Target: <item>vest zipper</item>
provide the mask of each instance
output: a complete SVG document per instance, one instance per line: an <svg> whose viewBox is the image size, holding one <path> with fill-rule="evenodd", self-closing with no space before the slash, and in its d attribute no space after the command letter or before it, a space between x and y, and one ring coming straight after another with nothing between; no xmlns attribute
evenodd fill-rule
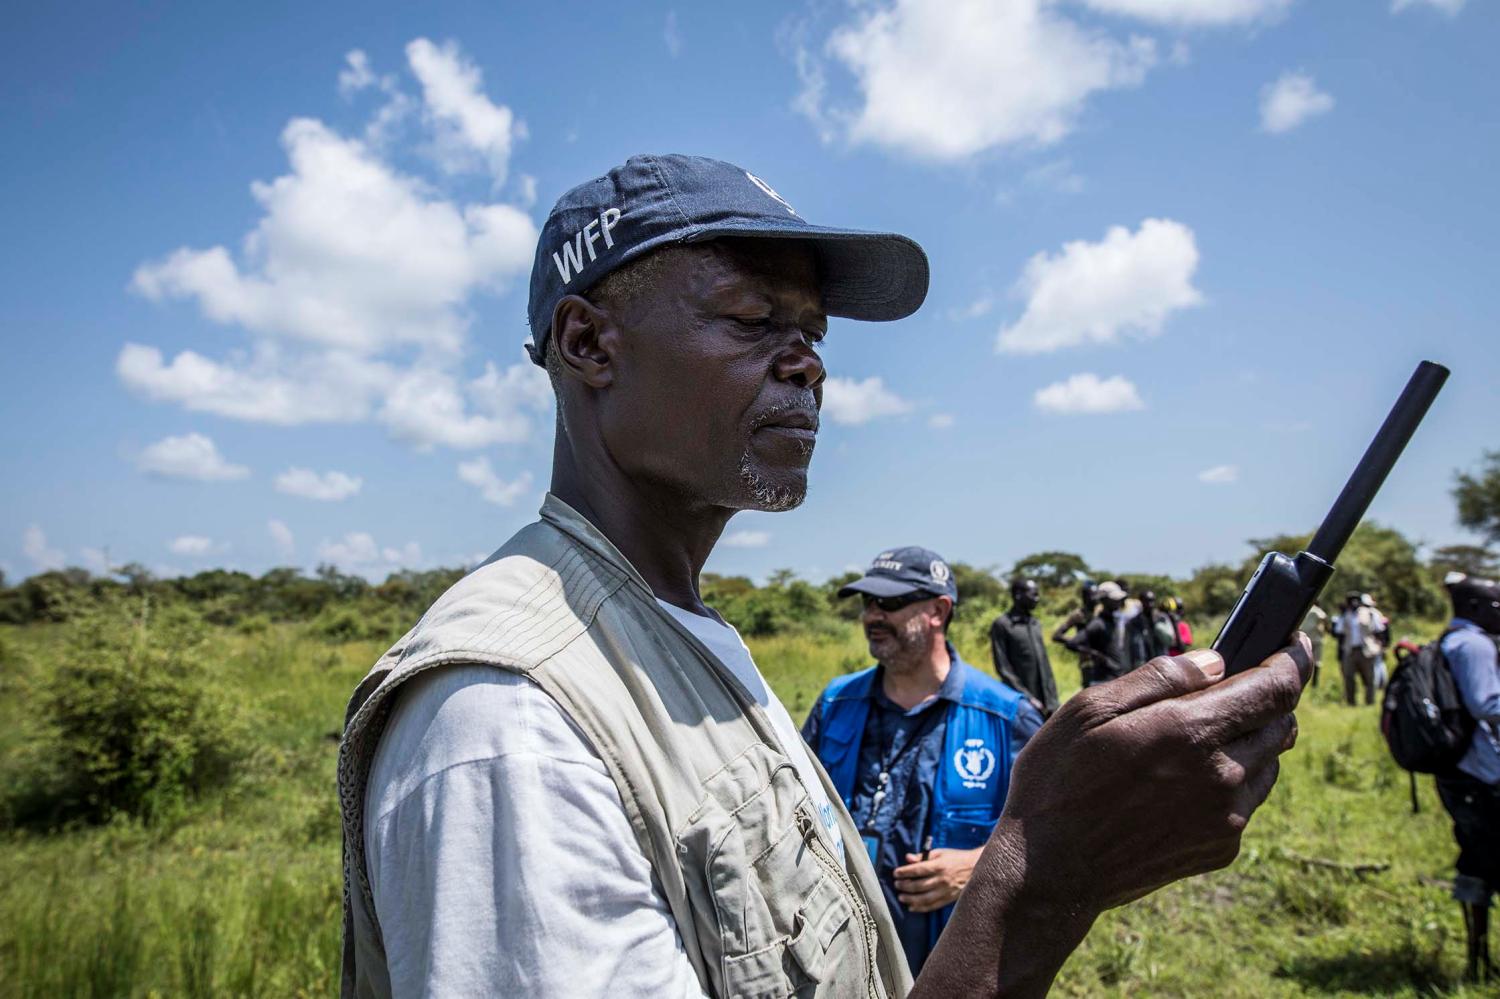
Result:
<svg viewBox="0 0 1500 999"><path fill-rule="evenodd" d="M815 858L840 881L855 908L855 915L860 923L864 945L867 972L866 981L868 997L880 995L876 980L876 962L878 958L878 929L863 896L848 875L843 866L822 841L812 819L800 809L797 813L798 826L805 840L812 843Z"/></svg>

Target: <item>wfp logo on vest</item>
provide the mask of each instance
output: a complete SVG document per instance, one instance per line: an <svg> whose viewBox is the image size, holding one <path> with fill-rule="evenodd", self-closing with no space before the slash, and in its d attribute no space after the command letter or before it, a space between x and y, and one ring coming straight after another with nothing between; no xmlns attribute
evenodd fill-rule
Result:
<svg viewBox="0 0 1500 999"><path fill-rule="evenodd" d="M964 745L955 752L953 762L955 769L962 780L964 787L974 789L983 789L996 766L996 756L978 737L965 740Z"/></svg>
<svg viewBox="0 0 1500 999"><path fill-rule="evenodd" d="M586 252L589 264L597 259L595 244L602 238L606 249L612 248L614 241L611 234L612 230L618 223L622 215L621 209L606 208L597 219L592 219L569 241L562 245L560 252L554 251L551 256L565 286L587 266L583 259Z"/></svg>

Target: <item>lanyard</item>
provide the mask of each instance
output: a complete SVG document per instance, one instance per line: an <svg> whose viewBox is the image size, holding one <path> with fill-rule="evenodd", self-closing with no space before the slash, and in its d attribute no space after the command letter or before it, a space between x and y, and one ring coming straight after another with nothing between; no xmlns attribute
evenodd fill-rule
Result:
<svg viewBox="0 0 1500 999"><path fill-rule="evenodd" d="M935 703L929 703L909 730L907 738L898 745L893 745L887 753L883 754L877 779L878 786L872 797L871 806L871 821L879 808L881 803L887 795L890 781L890 771L911 748L919 743L932 727L935 722Z"/></svg>

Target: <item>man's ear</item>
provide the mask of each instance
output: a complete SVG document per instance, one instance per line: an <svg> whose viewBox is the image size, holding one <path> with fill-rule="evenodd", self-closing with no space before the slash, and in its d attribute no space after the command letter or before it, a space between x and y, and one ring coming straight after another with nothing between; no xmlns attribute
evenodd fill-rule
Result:
<svg viewBox="0 0 1500 999"><path fill-rule="evenodd" d="M612 384L614 355L619 345L619 332L608 312L576 294L562 297L554 311L551 349L556 350L562 371L591 388L602 388Z"/></svg>

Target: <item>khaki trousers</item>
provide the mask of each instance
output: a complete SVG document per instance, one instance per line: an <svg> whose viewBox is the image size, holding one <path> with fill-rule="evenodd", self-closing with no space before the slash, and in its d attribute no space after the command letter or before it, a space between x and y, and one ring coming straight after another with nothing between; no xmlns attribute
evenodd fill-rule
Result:
<svg viewBox="0 0 1500 999"><path fill-rule="evenodd" d="M1345 649L1344 656L1341 664L1344 690L1344 698L1347 705L1355 705L1355 677L1358 676L1364 687L1364 704L1373 704L1375 695L1374 672L1378 657L1365 654L1361 646L1350 646Z"/></svg>

